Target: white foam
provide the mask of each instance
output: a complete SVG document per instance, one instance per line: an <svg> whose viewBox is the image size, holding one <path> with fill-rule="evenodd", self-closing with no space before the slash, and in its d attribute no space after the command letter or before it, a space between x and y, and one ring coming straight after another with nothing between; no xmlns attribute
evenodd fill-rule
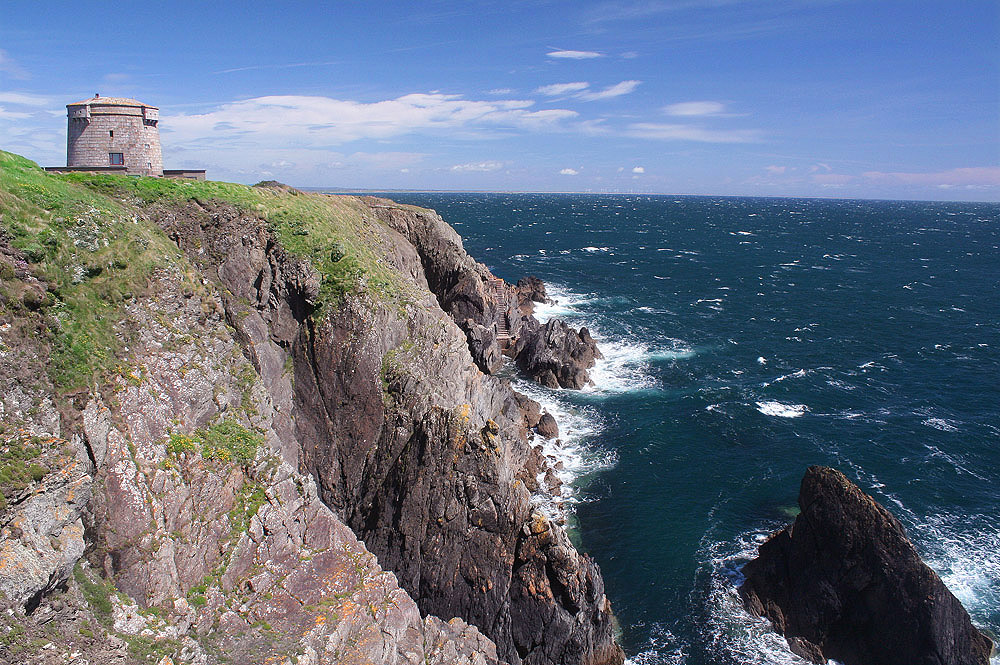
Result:
<svg viewBox="0 0 1000 665"><path fill-rule="evenodd" d="M994 632L1000 631L1000 625L987 623L987 619L1000 605L1000 521L995 516L979 515L957 515L942 514L931 516L910 529L927 564L938 573L948 588L963 604L977 626L984 627Z"/></svg>
<svg viewBox="0 0 1000 665"><path fill-rule="evenodd" d="M764 415L788 418L795 418L800 417L810 410L806 405L798 404L787 404L775 401L763 401L761 402L756 402L757 410Z"/></svg>
<svg viewBox="0 0 1000 665"><path fill-rule="evenodd" d="M584 392L597 395L640 391L657 388L657 382L650 373L649 361L683 359L693 356L695 352L678 340L668 340L665 346L657 348L637 339L606 334L601 325L587 310L590 304L603 301L595 295L576 293L559 284L546 284L547 295L555 304L535 303L535 317L543 323L553 318L561 318L572 324L585 326L597 342L603 357L588 371L594 384L584 388Z"/></svg>
<svg viewBox="0 0 1000 665"><path fill-rule="evenodd" d="M553 472L562 484L557 490L545 486L543 474L538 479L544 491L534 497L535 503L551 516L557 516L572 509L572 505L580 501L579 490L573 483L582 477L600 470L611 468L617 463L617 454L613 451L595 449L590 443L604 428L604 422L592 408L571 404L560 392L523 379L513 380L514 388L537 402L556 419L559 429L559 437L555 440L548 440L535 435L533 443L540 444Z"/></svg>
<svg viewBox="0 0 1000 665"><path fill-rule="evenodd" d="M683 645L678 643L677 638L666 628L658 624L654 624L649 637L641 648L640 652L631 658L626 658L625 665L682 665L686 662L688 655Z"/></svg>
<svg viewBox="0 0 1000 665"><path fill-rule="evenodd" d="M583 247L582 250L583 251L591 253L602 252L607 252L611 249L608 247L599 247L590 246L586 247Z"/></svg>
<svg viewBox="0 0 1000 665"><path fill-rule="evenodd" d="M721 657L712 661L739 663L741 665L806 665L807 661L792 653L783 637L774 631L767 620L750 615L745 609L736 590L743 577L737 572L741 565L757 555L757 546L767 538L770 533L770 529L744 533L733 542L714 542L704 539L704 550L698 558L707 562L699 572L709 574L709 588L706 599L708 617L702 628L712 652Z"/></svg>

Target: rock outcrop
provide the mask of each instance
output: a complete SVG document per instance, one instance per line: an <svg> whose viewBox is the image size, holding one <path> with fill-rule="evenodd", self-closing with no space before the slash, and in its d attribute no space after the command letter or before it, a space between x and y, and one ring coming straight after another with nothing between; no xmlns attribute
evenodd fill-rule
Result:
<svg viewBox="0 0 1000 665"><path fill-rule="evenodd" d="M555 318L540 326L532 318L525 328L524 336L516 344L514 356L520 370L546 387L580 389L591 383L588 371L602 355L586 327L576 331L561 320Z"/></svg>
<svg viewBox="0 0 1000 665"><path fill-rule="evenodd" d="M519 311L526 316L532 315L534 311L534 303L549 303L553 302L547 296L547 292L544 282L536 276L528 276L518 280L516 286L516 290L518 301Z"/></svg>
<svg viewBox="0 0 1000 665"><path fill-rule="evenodd" d="M898 520L836 470L815 466L809 468L803 480L799 497L801 512L792 525L776 533L759 548L759 557L744 566L745 580L739 591L749 612L769 618L777 631L785 635L792 650L813 662L824 663L831 658L848 665L988 665L992 643L973 626L965 609L917 554Z"/></svg>
<svg viewBox="0 0 1000 665"><path fill-rule="evenodd" d="M427 286L437 298L441 307L465 331L474 362L485 373L495 372L502 364L501 352L514 358L519 368L530 378L546 386L579 389L591 383L588 371L602 355L586 327L576 331L559 319L542 325L533 316L533 302L549 302L543 282L536 277L522 278L515 287L507 284L469 256L463 248L460 236L434 212L397 204L389 200L366 197L365 201L376 216L408 241L419 255Z"/></svg>
<svg viewBox="0 0 1000 665"><path fill-rule="evenodd" d="M622 661L598 567L572 546L562 528L537 512L532 496L548 464L527 437L542 418L538 405L492 375L505 338L517 338L523 324L514 290L466 255L457 234L432 212L346 197L331 199L272 186L238 190L229 203L194 194L202 184L159 183L172 195L149 194L130 179L48 176L27 161L0 151L9 182L30 184L0 192L0 220L14 235L0 241L0 610L0 661L52 663L224 662L518 665L619 665ZM23 216L44 227L43 244L16 222ZM209 194L230 191L209 182Z"/></svg>
<svg viewBox="0 0 1000 665"><path fill-rule="evenodd" d="M537 593L523 598L516 554L527 535L523 526L535 518L530 494L544 463L527 442L523 397L514 393L507 382L482 373L482 358L469 343L471 326L496 331L496 318L514 309L513 289L480 278L489 271L466 255L457 234L431 211L392 206L374 199L372 216L389 217L390 225L371 225L388 263L408 284L405 304L349 294L321 320L305 317L293 327L294 312L309 300L308 281L267 234L262 221L213 206L168 224L169 233L208 271L214 263L235 312L228 316L240 339L255 337L245 329L261 325L272 333L255 335L264 341L249 345L252 359L285 348L294 360L291 412L301 465L316 479L322 500L339 514L417 602L424 614L461 617L497 643L499 657L512 665L519 663L620 663L622 650L614 643L609 608L595 563L584 555L565 556L568 540L547 539L535 548L552 561L531 584ZM565 587L559 575L591 581ZM527 639L547 634L545 649Z"/></svg>

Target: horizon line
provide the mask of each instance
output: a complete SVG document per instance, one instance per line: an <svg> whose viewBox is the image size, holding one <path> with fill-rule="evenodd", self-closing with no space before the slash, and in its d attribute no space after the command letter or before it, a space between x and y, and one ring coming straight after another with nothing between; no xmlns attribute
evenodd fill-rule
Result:
<svg viewBox="0 0 1000 665"><path fill-rule="evenodd" d="M813 199L820 200L933 203L976 204L987 205L1000 205L1000 201L977 200L928 199L882 198L836 196L760 194L704 194L645 192L548 190L433 189L352 188L334 187L311 187L296 187L304 191L336 195L366 195L379 193L392 194L533 194L595 196L642 196L675 197L732 198L774 199Z"/></svg>

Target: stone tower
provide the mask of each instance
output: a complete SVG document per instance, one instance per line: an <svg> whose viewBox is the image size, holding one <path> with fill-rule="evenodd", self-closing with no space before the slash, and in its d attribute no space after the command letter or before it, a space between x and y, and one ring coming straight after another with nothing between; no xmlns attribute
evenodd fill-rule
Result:
<svg viewBox="0 0 1000 665"><path fill-rule="evenodd" d="M158 108L144 104L134 99L126 98L102 97L96 95L92 98L67 105L68 125L67 152L67 167L124 167L126 172L131 175L163 176L163 167L158 125Z"/></svg>

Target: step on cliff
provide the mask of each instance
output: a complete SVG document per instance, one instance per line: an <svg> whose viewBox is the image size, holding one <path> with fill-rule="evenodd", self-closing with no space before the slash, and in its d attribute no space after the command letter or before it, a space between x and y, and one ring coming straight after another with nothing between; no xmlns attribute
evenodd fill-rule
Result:
<svg viewBox="0 0 1000 665"><path fill-rule="evenodd" d="M801 484L799 503L801 511L793 524L774 534L759 547L759 556L742 568L746 579L738 591L750 613L768 618L778 632L786 637L792 651L818 664L834 659L846 665L988 665L992 643L973 626L966 610L919 556L897 519L835 469L810 466Z"/></svg>
<svg viewBox="0 0 1000 665"><path fill-rule="evenodd" d="M214 183L175 183L84 174L47 176L27 161L0 151L0 419L0 491L0 601L11 611L0 615L0 659L53 663L81 657L91 662L175 662L576 664L622 663L597 565L573 547L561 526L535 511L531 495L547 463L530 441L539 411L494 375L498 315L514 336L524 324L514 288L488 286L488 271L465 254L459 236L432 212L401 206L390 224L380 203ZM476 349L474 325L495 334Z"/></svg>

